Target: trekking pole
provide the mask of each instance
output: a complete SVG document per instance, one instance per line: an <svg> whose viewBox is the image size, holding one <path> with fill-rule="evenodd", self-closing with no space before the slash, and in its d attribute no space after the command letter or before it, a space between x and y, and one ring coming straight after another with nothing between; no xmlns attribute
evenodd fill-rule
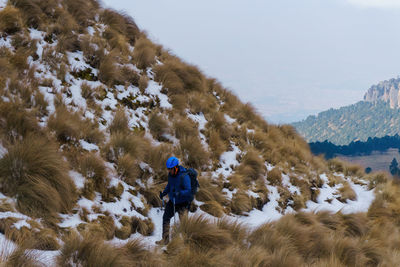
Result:
<svg viewBox="0 0 400 267"><path fill-rule="evenodd" d="M175 211L176 213L175 206L175 195L173 199L173 204L174 218L174 224L176 224L176 218Z"/></svg>

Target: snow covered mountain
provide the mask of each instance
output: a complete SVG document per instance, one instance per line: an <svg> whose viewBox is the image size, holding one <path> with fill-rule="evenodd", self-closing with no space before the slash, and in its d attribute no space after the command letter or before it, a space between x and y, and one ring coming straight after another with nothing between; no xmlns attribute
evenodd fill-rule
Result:
<svg viewBox="0 0 400 267"><path fill-rule="evenodd" d="M366 249L349 256L340 248L345 239L348 247L367 246L366 240L356 238L372 234L359 223L374 219L365 215L374 201L376 188L395 190L383 174L365 175L360 168L335 161L328 162L311 154L307 144L289 125L273 126L264 121L249 104L243 103L214 79L207 77L197 68L184 62L147 38L131 18L101 7L95 0L13 0L0 4L0 141L0 231L9 244L3 243L3 263L14 266L19 264L68 266L197 265L189 260L196 257L198 265L235 265L241 261L245 264L271 266L278 261L282 265L339 262L349 266L355 263L381 262L390 249L377 256ZM183 217L180 223L175 222L174 237L166 249L167 255L160 253L154 242L161 238L162 203L157 194L166 184L165 160L172 154L180 158L184 166L193 167L199 171L200 188L188 217ZM304 238L312 246L329 235L331 243L321 255L303 250L299 242ZM278 230L289 222L293 223L292 233ZM297 246L285 246L293 238ZM293 229L304 229L299 237ZM394 258L387 258L387 263L395 262ZM255 236L264 236L264 243Z"/></svg>

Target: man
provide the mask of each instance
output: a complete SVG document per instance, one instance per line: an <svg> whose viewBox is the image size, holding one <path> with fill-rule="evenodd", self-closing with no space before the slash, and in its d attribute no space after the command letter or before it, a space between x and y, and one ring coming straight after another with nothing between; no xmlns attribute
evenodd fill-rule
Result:
<svg viewBox="0 0 400 267"><path fill-rule="evenodd" d="M189 209L190 202L192 201L190 176L187 173L185 168L179 165L179 160L175 157L169 157L166 163L166 166L168 170L168 183L164 191L160 193L160 199L161 199L168 194L169 200L166 206L163 216L163 220L162 239L156 242L158 244L164 245L168 244L169 240L169 231L170 221L176 211L180 215L185 211Z"/></svg>

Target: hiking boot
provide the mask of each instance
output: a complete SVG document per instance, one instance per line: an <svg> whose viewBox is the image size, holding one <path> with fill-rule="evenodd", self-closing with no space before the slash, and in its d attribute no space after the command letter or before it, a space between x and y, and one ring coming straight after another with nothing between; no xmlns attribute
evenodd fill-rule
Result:
<svg viewBox="0 0 400 267"><path fill-rule="evenodd" d="M169 242L169 225L170 227L169 223L165 223L167 224L163 224L163 228L162 239L158 241L156 241L156 244L159 245L167 245Z"/></svg>
<svg viewBox="0 0 400 267"><path fill-rule="evenodd" d="M163 238L163 239L160 240L155 242L157 245L162 245L163 246L168 244L170 242L168 240Z"/></svg>

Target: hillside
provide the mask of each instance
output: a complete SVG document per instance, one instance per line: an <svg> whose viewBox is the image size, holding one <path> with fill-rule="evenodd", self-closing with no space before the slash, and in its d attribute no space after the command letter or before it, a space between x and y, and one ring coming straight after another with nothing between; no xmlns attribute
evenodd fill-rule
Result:
<svg viewBox="0 0 400 267"><path fill-rule="evenodd" d="M288 125L276 126L266 123L250 104L242 102L213 78L207 77L195 66L183 62L180 58L149 40L130 17L109 9L104 9L96 0L9 0L0 2L0 210L1 264L9 266L285 266L393 266L399 259L398 240L400 236L398 195L400 187L383 174L377 173L367 176L360 167L347 165L337 160L328 161L312 155L306 142ZM161 236L162 203L157 195L167 182L165 160L172 155L179 157L184 165L199 170L200 189L189 213L174 223L170 245L161 248L154 244Z"/></svg>
<svg viewBox="0 0 400 267"><path fill-rule="evenodd" d="M369 102L361 101L355 104L337 109L332 109L320 113L316 116L310 116L301 122L297 122L292 124L296 129L300 135L304 137L309 142L322 142L326 140L337 145L347 145L354 141L367 141L368 138L389 136L393 136L400 133L400 110L396 108L391 108L389 103L379 100L376 102Z"/></svg>

